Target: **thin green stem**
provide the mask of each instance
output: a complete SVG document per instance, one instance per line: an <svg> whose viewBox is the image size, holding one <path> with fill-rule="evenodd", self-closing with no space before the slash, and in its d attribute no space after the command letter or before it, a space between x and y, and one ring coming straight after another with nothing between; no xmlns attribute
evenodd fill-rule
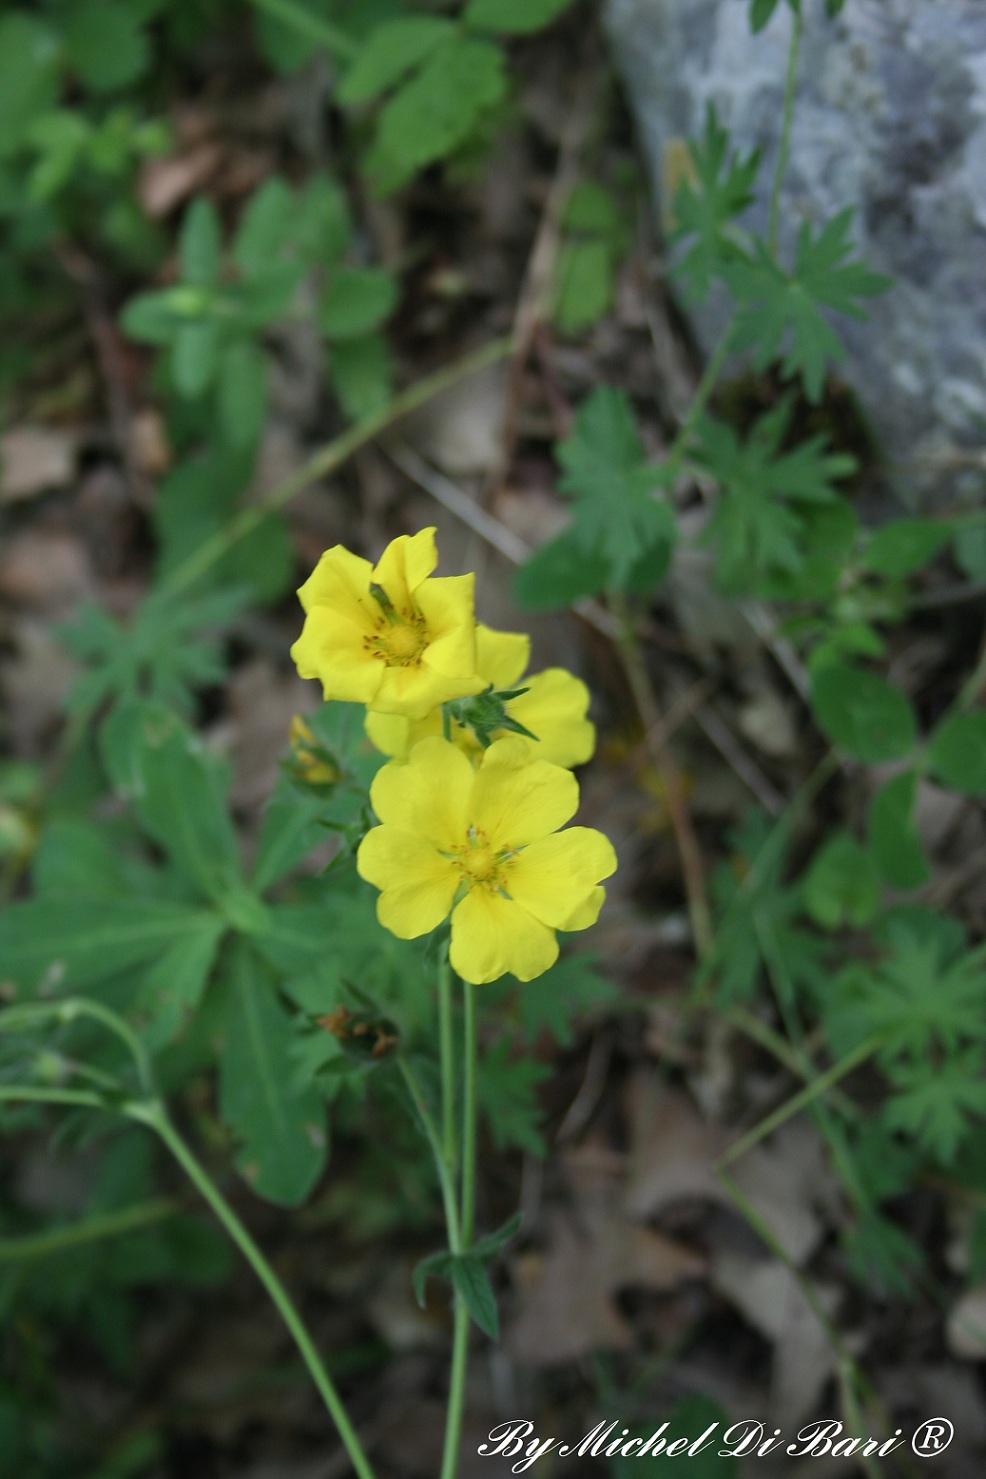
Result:
<svg viewBox="0 0 986 1479"><path fill-rule="evenodd" d="M431 1149L441 1188L450 1249L454 1255L461 1251L459 1220L451 1169L445 1158L437 1127L428 1107L418 1079L405 1058L399 1057L398 1066Z"/></svg>
<svg viewBox="0 0 986 1479"><path fill-rule="evenodd" d="M257 1244L192 1152L174 1128L159 1103L130 1104L126 1111L130 1117L146 1125L158 1134L224 1227L251 1266L274 1304L291 1335L334 1423L359 1479L374 1479L373 1471L347 1413L309 1334L285 1288Z"/></svg>
<svg viewBox="0 0 986 1479"><path fill-rule="evenodd" d="M720 1171L740 1158L789 1119L811 1104L878 1050L883 1044L883 1038L872 1038L863 1043L816 1078L812 1082L760 1122L731 1146L719 1160L716 1170Z"/></svg>
<svg viewBox="0 0 986 1479"><path fill-rule="evenodd" d="M781 193L790 155L791 135L797 79L797 71L803 26L800 3L793 7L793 12L787 64L782 122L778 151L771 192L768 225L768 249L772 257L776 258L779 230Z"/></svg>
<svg viewBox="0 0 986 1479"><path fill-rule="evenodd" d="M205 541L160 584L159 590L176 593L189 587L241 540L251 533L272 513L282 508L307 486L334 471L359 449L397 421L458 381L507 356L512 348L512 338L506 336L487 344L408 387L379 412L357 423L313 455L302 467L279 483L257 502L243 509L218 532Z"/></svg>
<svg viewBox="0 0 986 1479"><path fill-rule="evenodd" d="M267 13L298 32L324 46L338 57L348 61L357 54L358 44L346 33L313 13L295 0L250 0L256 8Z"/></svg>
<svg viewBox="0 0 986 1479"><path fill-rule="evenodd" d="M463 981L464 1007L464 1070L462 1157L461 1252L467 1252L472 1243L475 1215L476 1136L476 1080L477 1046L475 988L472 983ZM461 1436L470 1327L470 1316L462 1295L456 1291L453 1348L441 1479L455 1479Z"/></svg>
<svg viewBox="0 0 986 1479"><path fill-rule="evenodd" d="M60 1025L67 1025L79 1017L89 1017L104 1026L124 1044L134 1061L141 1089L150 1096L153 1092L152 1072L149 1055L144 1045L125 1020L112 1010L89 998L71 997L48 1003L29 1003L10 1007L0 1012L0 1031L20 1031L30 1027L36 1022L54 1018Z"/></svg>
<svg viewBox="0 0 986 1479"><path fill-rule="evenodd" d="M468 1249L473 1239L475 1212L477 1113L476 1079L477 1075L477 1037L475 985L463 980L464 1008L464 1059L462 1193L461 1231L464 1249Z"/></svg>
<svg viewBox="0 0 986 1479"><path fill-rule="evenodd" d="M0 1088L0 1102L46 1103L56 1105L101 1109L107 1109L115 1107L107 1102L105 1098L90 1091L52 1088L29 1085L2 1084Z"/></svg>
<svg viewBox="0 0 986 1479"><path fill-rule="evenodd" d="M699 418L710 399L731 349L735 330L735 319L727 327L706 364L687 411L670 446L665 463L671 470L672 477L677 475L687 450L687 446Z"/></svg>
<svg viewBox="0 0 986 1479"><path fill-rule="evenodd" d="M35 1261L92 1243L127 1234L175 1216L182 1210L182 1204L177 1198L157 1198L34 1234L13 1238L0 1239L0 1263Z"/></svg>
<svg viewBox="0 0 986 1479"><path fill-rule="evenodd" d="M446 955L440 964L438 980L439 990L439 1029L442 1096L442 1148L445 1164L453 1177L456 1171L458 1154L455 1125L455 1109L456 1103L454 1065L452 975L450 964Z"/></svg>

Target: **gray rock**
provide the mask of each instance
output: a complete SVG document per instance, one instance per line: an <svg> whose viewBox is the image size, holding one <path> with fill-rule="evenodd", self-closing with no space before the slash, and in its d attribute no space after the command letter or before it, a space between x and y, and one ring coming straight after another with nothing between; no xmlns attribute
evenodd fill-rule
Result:
<svg viewBox="0 0 986 1479"><path fill-rule="evenodd" d="M855 208L854 235L869 266L896 279L893 289L869 302L869 320L832 319L851 355L839 373L854 387L904 496L918 497L933 487L971 497L981 490L982 473L963 452L981 446L986 432L986 3L982 0L850 0L836 20L825 18L822 0L807 0L790 158L782 199L781 248L790 247L800 221L822 222L849 204ZM744 222L765 232L768 196L778 147L791 16L783 0L763 33L750 35L747 0L607 0L607 24L639 126L659 205L669 145L701 132L707 101L713 100L738 149L762 148L759 193ZM700 344L708 351L723 329L726 306L722 300L691 315Z"/></svg>

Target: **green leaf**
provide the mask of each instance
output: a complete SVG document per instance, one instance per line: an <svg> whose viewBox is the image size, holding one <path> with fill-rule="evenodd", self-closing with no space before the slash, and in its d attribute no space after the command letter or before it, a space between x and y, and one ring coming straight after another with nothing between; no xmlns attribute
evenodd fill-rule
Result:
<svg viewBox="0 0 986 1479"><path fill-rule="evenodd" d="M221 904L241 877L236 833L225 802L225 778L215 758L205 748L200 739L176 720L166 726L152 719L139 725L134 756L137 787L133 804L143 826L197 891ZM118 710L108 723L120 722Z"/></svg>
<svg viewBox="0 0 986 1479"><path fill-rule="evenodd" d="M542 545L516 571L513 582L513 594L519 606L528 611L545 611L561 609L584 597L592 595L605 589L609 573L609 563L601 554L588 553L576 537L573 530L569 529Z"/></svg>
<svg viewBox="0 0 986 1479"><path fill-rule="evenodd" d="M931 560L953 538L954 530L952 524L942 521L916 518L895 520L872 535L863 554L863 565L876 574L889 578L903 578L913 573Z"/></svg>
<svg viewBox="0 0 986 1479"><path fill-rule="evenodd" d="M908 771L887 781L873 797L868 816L868 838L870 850L885 881L894 888L909 889L921 886L930 876L930 870L912 817L918 777L914 771Z"/></svg>
<svg viewBox="0 0 986 1479"><path fill-rule="evenodd" d="M972 517L968 522L960 522L955 530L953 553L956 563L964 575L976 582L986 580L986 519L980 515Z"/></svg>
<svg viewBox="0 0 986 1479"><path fill-rule="evenodd" d="M275 976L250 947L238 942L230 952L229 985L226 1026L220 1061L220 1112L240 1143L236 1165L256 1193L281 1205L299 1205L307 1196L325 1164L327 1145L324 1105L318 1088L310 1082L295 1083L292 1056L295 1033L291 1019L278 1001Z"/></svg>
<svg viewBox="0 0 986 1479"><path fill-rule="evenodd" d="M472 1318L479 1328L493 1340L499 1337L499 1321L495 1296L487 1273L479 1259L470 1252L454 1257L452 1261L451 1273L454 1286L466 1305Z"/></svg>
<svg viewBox="0 0 986 1479"><path fill-rule="evenodd" d="M253 889L261 893L292 871L327 835L322 820L326 808L324 798L317 795L304 795L289 781L282 778L265 811L257 846L252 877Z"/></svg>
<svg viewBox="0 0 986 1479"><path fill-rule="evenodd" d="M383 409L392 397L393 369L389 348L385 340L377 334L365 337L346 339L332 346L329 364L330 374L334 389L346 414L356 421L364 419Z"/></svg>
<svg viewBox="0 0 986 1479"><path fill-rule="evenodd" d="M570 6L573 0L469 0L462 17L464 23L473 29L503 34L530 34L542 29L548 25Z"/></svg>
<svg viewBox="0 0 986 1479"><path fill-rule="evenodd" d="M303 260L316 266L334 263L344 254L349 243L352 226L346 194L337 182L325 174L315 174L310 177L299 195L293 229L294 241Z"/></svg>
<svg viewBox="0 0 986 1479"><path fill-rule="evenodd" d="M100 92L112 91L131 84L144 74L150 61L150 48L139 17L132 7L114 0L82 0L69 10L65 36L67 59L87 87Z"/></svg>
<svg viewBox="0 0 986 1479"><path fill-rule="evenodd" d="M809 437L787 452L780 450L792 409L789 398L757 420L743 443L729 425L703 414L696 428L695 458L719 481L723 491L707 528L706 538L716 546L716 578L723 589L732 592L758 592L764 582L775 575L799 575L805 566L807 519L809 507L835 503L838 497L834 483L855 469L853 458L828 452L824 435Z"/></svg>
<svg viewBox="0 0 986 1479"><path fill-rule="evenodd" d="M751 0L750 7L750 28L756 34L765 27L771 18L778 4L778 0Z"/></svg>
<svg viewBox="0 0 986 1479"><path fill-rule="evenodd" d="M21 9L6 13L0 20L0 158L8 156L20 149L28 132L39 116L56 105L58 94L59 43L56 33L41 19Z"/></svg>
<svg viewBox="0 0 986 1479"><path fill-rule="evenodd" d="M131 891L127 871L118 849L113 846L112 835L106 827L99 827L78 818L54 815L45 825L33 868L33 883L37 895L45 898L82 896L115 899Z"/></svg>
<svg viewBox="0 0 986 1479"><path fill-rule="evenodd" d="M928 762L934 774L945 785L964 794L977 796L986 794L986 712L979 710L972 712L955 714L943 720L932 734L927 751Z"/></svg>
<svg viewBox="0 0 986 1479"><path fill-rule="evenodd" d="M873 919L879 904L879 884L871 856L849 832L841 831L832 834L815 855L803 882L803 895L808 915L824 929L836 929L845 924L861 926Z"/></svg>
<svg viewBox="0 0 986 1479"><path fill-rule="evenodd" d="M392 88L418 66L443 43L455 35L456 28L451 21L438 17L417 16L384 22L373 30L361 47L357 59L344 76L335 94L342 105L366 101Z"/></svg>
<svg viewBox="0 0 986 1479"><path fill-rule="evenodd" d="M817 722L830 741L857 759L873 764L903 758L911 752L916 742L917 726L914 712L906 697L884 679L866 670L834 662L814 674L811 691L811 704Z"/></svg>
<svg viewBox="0 0 986 1479"><path fill-rule="evenodd" d="M213 968L221 940L227 928L226 921L218 915L202 915L189 923L151 966L141 981L136 1001L137 1027L150 1051L156 1051L174 1039L194 1016Z"/></svg>
<svg viewBox="0 0 986 1479"><path fill-rule="evenodd" d="M631 408L624 394L609 386L599 386L579 407L571 435L557 446L557 458L564 472L558 487L573 498L573 539L592 557L603 557L607 562L609 583L623 588L644 554L657 555L658 562L667 558L677 536L674 515L667 502L654 496L664 479L666 470L645 461Z"/></svg>
<svg viewBox="0 0 986 1479"><path fill-rule="evenodd" d="M562 226L566 231L596 236L614 245L623 240L624 224L619 210L609 190L592 181L580 181L571 191L562 214Z"/></svg>
<svg viewBox="0 0 986 1479"><path fill-rule="evenodd" d="M426 1301L426 1286L428 1277L451 1279L451 1273L455 1255L443 1251L427 1256L419 1261L413 1272L412 1281L415 1297L420 1308L424 1308Z"/></svg>
<svg viewBox="0 0 986 1479"><path fill-rule="evenodd" d="M350 50L349 36L331 23L336 7L335 0L253 0L257 10L255 21L257 40L262 54L275 70L284 73L294 72L303 66L321 49L327 49L332 54L347 56Z"/></svg>
<svg viewBox="0 0 986 1479"><path fill-rule="evenodd" d="M422 68L387 102L380 115L375 144L367 160L367 169L380 191L394 189L420 169L449 155L473 134L480 119L506 96L507 82L502 48L491 42L454 34L429 56Z"/></svg>
<svg viewBox="0 0 986 1479"><path fill-rule="evenodd" d="M214 287L218 283L221 265L221 233L218 215L210 200L203 196L197 196L187 209L183 218L179 239L179 261L183 283L201 287Z"/></svg>
<svg viewBox="0 0 986 1479"><path fill-rule="evenodd" d="M827 308L859 319L866 316L859 299L887 290L892 280L871 272L860 259L850 259L852 244L849 238L852 210L848 208L829 220L815 236L807 220L799 230L793 271L789 273L778 265L762 241L755 241L753 257L740 256L722 265L719 272L742 305L733 348L752 348L755 367L762 370L779 357L784 378L800 377L809 400L816 403L820 399L827 366L845 359L845 348L821 311Z"/></svg>
<svg viewBox="0 0 986 1479"><path fill-rule="evenodd" d="M174 307L174 289L139 294L129 300L122 311L120 319L121 326L127 335L138 342L164 347L172 343L181 320Z"/></svg>
<svg viewBox="0 0 986 1479"><path fill-rule="evenodd" d="M719 123L712 103L707 106L704 134L701 139L690 141L688 146L694 177L683 179L671 203L674 226L670 239L676 243L692 240L673 268L674 275L683 279L688 297L700 301L705 298L714 277L722 275L723 267L737 257L743 259L745 255L731 232L732 223L751 203L760 161L759 150L754 150L744 157L729 153L729 134Z"/></svg>
<svg viewBox="0 0 986 1479"><path fill-rule="evenodd" d="M176 389L181 396L192 401L202 395L214 381L218 369L220 336L218 324L210 319L179 323L175 328L172 351L172 369Z"/></svg>
<svg viewBox="0 0 986 1479"><path fill-rule="evenodd" d="M228 345L222 355L219 370L219 409L220 421L226 441L235 448L249 447L257 442L262 434L266 404L266 360L258 346L249 339L237 339Z"/></svg>
<svg viewBox="0 0 986 1479"><path fill-rule="evenodd" d="M899 1063L888 1072L896 1090L883 1109L883 1118L888 1128L912 1135L919 1146L946 1167L953 1161L962 1143L972 1132L982 1134L982 1126L973 1124L986 1116L986 1082L983 1078L983 1054L981 1048L970 1048L939 1063Z"/></svg>
<svg viewBox="0 0 986 1479"><path fill-rule="evenodd" d="M397 301L397 284L392 274L381 268L340 266L332 275L322 298L319 313L319 324L324 334L333 340L349 340L371 334L389 317Z"/></svg>
<svg viewBox="0 0 986 1479"><path fill-rule="evenodd" d="M610 246L602 240L568 241L563 245L559 257L553 314L557 326L561 333L571 335L580 333L593 324L606 313L612 304L614 287L614 264Z"/></svg>
<svg viewBox="0 0 986 1479"><path fill-rule="evenodd" d="M241 216L232 248L233 259L240 272L247 278L263 278L291 236L296 206L295 196L287 182L279 176L271 176L250 197Z"/></svg>
<svg viewBox="0 0 986 1479"><path fill-rule="evenodd" d="M612 1004L620 998L617 989L599 973L597 957L579 953L567 955L538 978L537 989L531 990L529 985L520 984L517 994L521 1031L526 1042L532 1044L542 1030L546 1032L562 1047L570 1046L574 1037L573 1023L580 1017L601 1007Z"/></svg>
<svg viewBox="0 0 986 1479"><path fill-rule="evenodd" d="M539 1129L541 1115L536 1099L536 1087L550 1072L547 1066L530 1060L513 1058L511 1044L506 1040L502 1040L480 1058L477 1080L477 1094L479 1105L486 1119L493 1142L500 1151L514 1146L538 1156L545 1155L545 1143Z"/></svg>
<svg viewBox="0 0 986 1479"><path fill-rule="evenodd" d="M71 899L37 900L9 905L0 918L0 964L4 976L32 993L42 984L63 994L99 984L120 972L158 957L184 930L198 926L206 915L185 905L133 897L115 899L78 897Z"/></svg>

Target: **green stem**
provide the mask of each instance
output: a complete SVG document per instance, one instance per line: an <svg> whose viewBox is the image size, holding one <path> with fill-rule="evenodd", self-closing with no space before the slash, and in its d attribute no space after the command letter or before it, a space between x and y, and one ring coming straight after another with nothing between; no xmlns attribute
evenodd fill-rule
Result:
<svg viewBox="0 0 986 1479"><path fill-rule="evenodd" d="M257 1244L192 1152L171 1124L160 1105L153 1103L130 1104L126 1111L131 1118L145 1124L159 1135L249 1263L277 1309L295 1343L335 1425L355 1471L360 1479L374 1479L373 1471L337 1392L307 1330L285 1288Z"/></svg>
<svg viewBox="0 0 986 1479"><path fill-rule="evenodd" d="M182 1203L175 1198L158 1198L31 1235L0 1239L0 1263L35 1261L91 1243L126 1234L172 1217L182 1210Z"/></svg>
<svg viewBox="0 0 986 1479"><path fill-rule="evenodd" d="M354 57L358 50L358 45L348 34L315 15L295 0L250 0L256 8L269 14L291 28L324 46L340 58L348 60Z"/></svg>
<svg viewBox="0 0 986 1479"><path fill-rule="evenodd" d="M0 1084L0 1102L23 1102L46 1103L57 1105L93 1108L102 1110L114 1108L104 1097L89 1091L51 1088L25 1085Z"/></svg>
<svg viewBox="0 0 986 1479"><path fill-rule="evenodd" d="M797 77L797 69L802 33L802 22L801 7L800 3L793 7L792 25L789 46L782 123L777 158L771 192L768 227L768 249L772 257L776 258L779 230L781 192L790 154L791 136Z"/></svg>
<svg viewBox="0 0 986 1479"><path fill-rule="evenodd" d="M671 469L672 477L677 474L684 459L689 441L699 418L709 401L731 349L735 330L735 319L727 327L715 348L705 367L685 416L681 423L667 454L666 465Z"/></svg>
<svg viewBox="0 0 986 1479"><path fill-rule="evenodd" d="M476 1066L477 1050L475 986L463 980L464 1004L464 1063L461 1237L460 1251L467 1252L472 1242L475 1208L476 1132ZM470 1327L470 1316L462 1295L456 1291L453 1348L443 1459L440 1479L455 1479L461 1437Z"/></svg>
<svg viewBox="0 0 986 1479"><path fill-rule="evenodd" d="M458 1254L461 1250L458 1213L452 1176L452 1170L445 1158L441 1141L433 1118L429 1110L418 1080L406 1059L402 1057L398 1059L398 1066L431 1149L441 1188L450 1249L453 1254Z"/></svg>
<svg viewBox="0 0 986 1479"><path fill-rule="evenodd" d="M410 386L380 411L355 424L316 453L302 467L278 484L256 503L244 508L219 531L206 540L159 585L158 590L176 593L189 587L241 540L254 531L269 515L285 506L305 487L334 471L359 449L397 421L461 379L509 355L513 340L506 336L489 343Z"/></svg>
<svg viewBox="0 0 986 1479"><path fill-rule="evenodd" d="M452 981L452 971L446 955L439 968L439 1025L442 1098L442 1151L446 1167L451 1175L455 1175L458 1154L455 1127L455 1098Z"/></svg>
<svg viewBox="0 0 986 1479"><path fill-rule="evenodd" d="M883 1038L869 1039L823 1073L734 1143L718 1162L717 1171L721 1171L744 1155L758 1143L766 1138L790 1118L811 1104L878 1050L883 1044Z"/></svg>
<svg viewBox="0 0 986 1479"><path fill-rule="evenodd" d="M0 1031L21 1031L37 1022L54 1018L59 1025L67 1025L79 1017L89 1017L103 1025L123 1043L134 1060L141 1088L150 1096L153 1091L152 1074L149 1055L144 1045L125 1020L110 1009L91 999L71 997L50 1003L32 1003L9 1007L0 1013Z"/></svg>

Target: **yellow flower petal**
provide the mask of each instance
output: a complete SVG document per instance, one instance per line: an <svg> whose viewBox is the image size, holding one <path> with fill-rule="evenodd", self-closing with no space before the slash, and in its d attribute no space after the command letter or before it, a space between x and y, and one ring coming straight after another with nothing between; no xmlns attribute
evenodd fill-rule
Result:
<svg viewBox="0 0 986 1479"><path fill-rule="evenodd" d="M470 821L470 800L475 774L466 756L452 744L440 737L424 739L415 746L406 762L391 761L383 766L372 781L370 792L371 805L381 822L421 836L441 851L448 852L465 844Z"/></svg>
<svg viewBox="0 0 986 1479"><path fill-rule="evenodd" d="M607 838L598 830L582 827L573 827L531 843L512 861L508 885L511 898L549 927L568 928L567 922L593 892L601 880L611 875L617 867L615 851Z"/></svg>
<svg viewBox="0 0 986 1479"><path fill-rule="evenodd" d="M595 924L606 896L606 889L598 885L560 928L568 932L573 932L585 929Z"/></svg>
<svg viewBox="0 0 986 1479"><path fill-rule="evenodd" d="M316 604L306 617L301 635L291 647L290 653L301 677L320 679L325 698L370 704L375 701L387 669L381 662L367 659L364 643L364 629L346 614Z"/></svg>
<svg viewBox="0 0 986 1479"><path fill-rule="evenodd" d="M296 592L306 613L318 606L329 606L359 621L361 616L371 623L375 612L369 590L373 569L370 562L354 554L343 546L337 545L324 552L308 580Z"/></svg>
<svg viewBox="0 0 986 1479"><path fill-rule="evenodd" d="M476 664L478 673L497 689L509 689L517 685L528 664L531 644L530 639L526 634L496 631L480 623L476 629Z"/></svg>
<svg viewBox="0 0 986 1479"><path fill-rule="evenodd" d="M377 906L378 918L383 925L400 938L415 938L432 930L448 916L461 877L455 866L424 838L391 825L381 825L368 832L361 843L357 855L357 869L362 877L382 890Z"/></svg>
<svg viewBox="0 0 986 1479"><path fill-rule="evenodd" d="M527 982L550 968L558 958L558 945L554 933L510 899L477 886L470 891L453 910L450 959L453 968L463 979L479 984L490 982L508 972Z"/></svg>
<svg viewBox="0 0 986 1479"><path fill-rule="evenodd" d="M486 685L476 671L476 635L473 611L475 577L471 574L433 579L420 586L415 595L417 606L427 623L429 644L422 660L437 671L460 678L465 675L470 681L454 696L463 696L481 691Z"/></svg>
<svg viewBox="0 0 986 1479"><path fill-rule="evenodd" d="M520 848L548 835L569 820L578 807L578 785L570 771L533 758L534 744L518 737L498 739L485 753L476 780L472 803L472 822L485 833L493 850Z"/></svg>
<svg viewBox="0 0 986 1479"><path fill-rule="evenodd" d="M566 767L582 764L590 759L595 747L595 727L586 717L590 697L588 689L582 681L564 669L550 668L525 680L528 692L508 704L508 713L537 736L539 743L534 753L538 758Z"/></svg>
<svg viewBox="0 0 986 1479"><path fill-rule="evenodd" d="M435 542L435 527L429 527L412 536L399 536L388 545L373 570L372 580L383 587L395 608L400 609L409 606L411 598L422 583L436 567L438 558Z"/></svg>

